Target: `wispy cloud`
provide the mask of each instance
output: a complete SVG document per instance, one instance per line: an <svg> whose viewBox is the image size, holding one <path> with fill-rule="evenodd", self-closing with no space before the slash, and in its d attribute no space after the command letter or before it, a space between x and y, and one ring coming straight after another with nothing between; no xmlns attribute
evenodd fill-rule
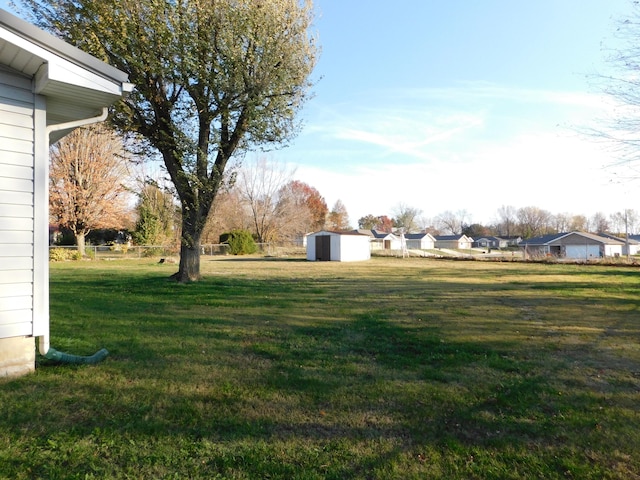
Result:
<svg viewBox="0 0 640 480"><path fill-rule="evenodd" d="M610 182L602 167L612 161L609 153L568 126L577 121L589 121L608 108L605 100L597 95L572 92L510 88L484 83L467 83L451 88L362 93L362 98L354 98L352 104L318 105L308 128L286 160L299 165L298 173L324 195L329 203L341 199L355 218L368 214L391 214L391 208L400 202L419 208L427 215L436 215L446 210L465 209L474 214L475 220L488 222L491 214L504 204L519 206L535 205L555 213L570 211L587 215L599 210L607 211L615 208L617 193L608 189Z"/></svg>

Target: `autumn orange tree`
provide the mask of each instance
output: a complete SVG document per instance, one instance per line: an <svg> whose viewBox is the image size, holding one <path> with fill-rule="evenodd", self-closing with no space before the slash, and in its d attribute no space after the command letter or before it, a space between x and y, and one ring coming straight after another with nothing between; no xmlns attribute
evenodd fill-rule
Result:
<svg viewBox="0 0 640 480"><path fill-rule="evenodd" d="M301 232L307 233L322 229L326 223L328 212L328 208L325 200L317 189L300 180L295 180L284 186L280 197L289 197L296 210L307 213L307 221L301 225Z"/></svg>
<svg viewBox="0 0 640 480"><path fill-rule="evenodd" d="M112 121L119 127L142 136L163 159L181 204L181 243L179 271L173 276L180 282L196 281L200 276L201 237L214 200L224 182L227 165L233 156L260 145L279 145L294 137L300 128L295 116L306 99L311 85L310 76L316 61L317 48L310 30L313 17L312 0L21 0L32 12L34 22L41 27L61 35L69 42L124 71L136 88L120 105Z"/></svg>
<svg viewBox="0 0 640 480"><path fill-rule="evenodd" d="M67 228L73 232L79 252L85 254L85 237L94 228L122 228L126 221L128 206L128 190L125 184L128 174L127 164L122 141L113 131L102 125L97 125L84 128L78 128L51 147L50 156L50 215L61 226Z"/></svg>

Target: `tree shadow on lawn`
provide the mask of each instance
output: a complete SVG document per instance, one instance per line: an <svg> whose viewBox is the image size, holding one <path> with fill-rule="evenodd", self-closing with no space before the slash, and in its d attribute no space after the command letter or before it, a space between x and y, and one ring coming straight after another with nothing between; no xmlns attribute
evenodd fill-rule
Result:
<svg viewBox="0 0 640 480"><path fill-rule="evenodd" d="M438 300L442 292L426 292L437 299L412 308L431 320L427 323L400 322L391 307L359 303L358 290L367 291L373 282L351 288L352 302L344 310L323 312L337 295L329 287L349 288L352 279L328 280L324 285L279 279L275 293L272 282L246 279L209 279L196 286L177 286L159 278L103 279L64 288L69 298L84 297L71 317L52 322L52 328L62 330L63 337L78 335L78 322L85 322L112 351L112 357L97 367L47 366L35 375L0 385L0 433L8 438L28 438L30 445L19 456L28 465L31 449L48 448L47 438L90 439L98 444L104 436L125 450L127 442L171 442L171 438L185 438L196 444L206 442L256 445L261 442L291 445L291 449L321 448L323 462L333 455L349 458L338 471L346 478L422 455L427 449L465 457L473 451L480 455L510 450L518 458L537 448L551 460L563 446L598 449L602 432L597 425L601 407L611 407L616 394L628 395L635 385L612 387L606 392L589 391L580 385L558 391L562 377L570 374L581 355L592 355L588 348L579 348L569 362L554 349L544 348L545 336L531 338L529 342L497 340L458 341L445 328L448 316ZM474 285L473 293L466 284L451 284L448 291L464 291L476 303L499 302L491 286ZM311 302L324 298L301 319L293 312L296 302ZM249 461L228 459L225 465L260 476ZM531 303L530 295L517 296L518 290L509 299L511 310ZM403 284L387 279L384 288L395 293L407 290ZM114 320L100 321L95 317L111 308L117 311ZM579 306L575 299L554 297L550 301ZM232 304L242 304L241 314L233 316ZM246 456L259 454L248 445ZM515 319L506 316L494 320L508 322ZM211 468L223 468L211 458ZM365 444L369 453L357 452ZM113 295L122 301L113 305ZM267 293L277 298L262 299Z"/></svg>

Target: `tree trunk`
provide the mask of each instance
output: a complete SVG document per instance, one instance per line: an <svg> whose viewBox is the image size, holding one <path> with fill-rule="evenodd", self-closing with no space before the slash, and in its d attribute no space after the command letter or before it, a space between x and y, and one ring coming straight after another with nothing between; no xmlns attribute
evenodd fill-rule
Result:
<svg viewBox="0 0 640 480"><path fill-rule="evenodd" d="M75 233L75 237L77 248L77 250L81 256L85 256L85 238L86 234L83 232L77 232Z"/></svg>
<svg viewBox="0 0 640 480"><path fill-rule="evenodd" d="M201 235L204 224L204 222L198 220L197 216L186 215L183 209L182 229L179 271L171 277L181 283L186 283L200 280L201 276L200 271Z"/></svg>
<svg viewBox="0 0 640 480"><path fill-rule="evenodd" d="M179 271L173 275L174 279L181 283L186 283L200 280L201 277L200 272L200 243L198 240L197 245L186 245L183 241L180 251L180 256Z"/></svg>

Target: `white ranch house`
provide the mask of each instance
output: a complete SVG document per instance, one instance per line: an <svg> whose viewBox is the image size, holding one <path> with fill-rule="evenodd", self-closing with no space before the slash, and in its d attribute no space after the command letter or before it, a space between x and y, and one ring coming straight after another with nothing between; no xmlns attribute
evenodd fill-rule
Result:
<svg viewBox="0 0 640 480"><path fill-rule="evenodd" d="M79 126L106 120L107 108L132 88L125 74L34 26L0 9L0 376L16 376L35 370L35 338L39 338L39 349L42 354L49 353L49 280L48 257L49 234L48 195L48 146Z"/></svg>
<svg viewBox="0 0 640 480"><path fill-rule="evenodd" d="M435 237L429 233L408 233L404 235L407 249L412 249L425 250L434 249L436 241Z"/></svg>
<svg viewBox="0 0 640 480"><path fill-rule="evenodd" d="M454 249L471 249L473 244L473 239L465 235L435 235L435 248Z"/></svg>
<svg viewBox="0 0 640 480"><path fill-rule="evenodd" d="M623 248L625 244L623 240L582 232L565 232L537 237L525 240L519 243L519 247L523 250L524 257L529 258L552 257L587 261L607 257L618 257L623 255Z"/></svg>

